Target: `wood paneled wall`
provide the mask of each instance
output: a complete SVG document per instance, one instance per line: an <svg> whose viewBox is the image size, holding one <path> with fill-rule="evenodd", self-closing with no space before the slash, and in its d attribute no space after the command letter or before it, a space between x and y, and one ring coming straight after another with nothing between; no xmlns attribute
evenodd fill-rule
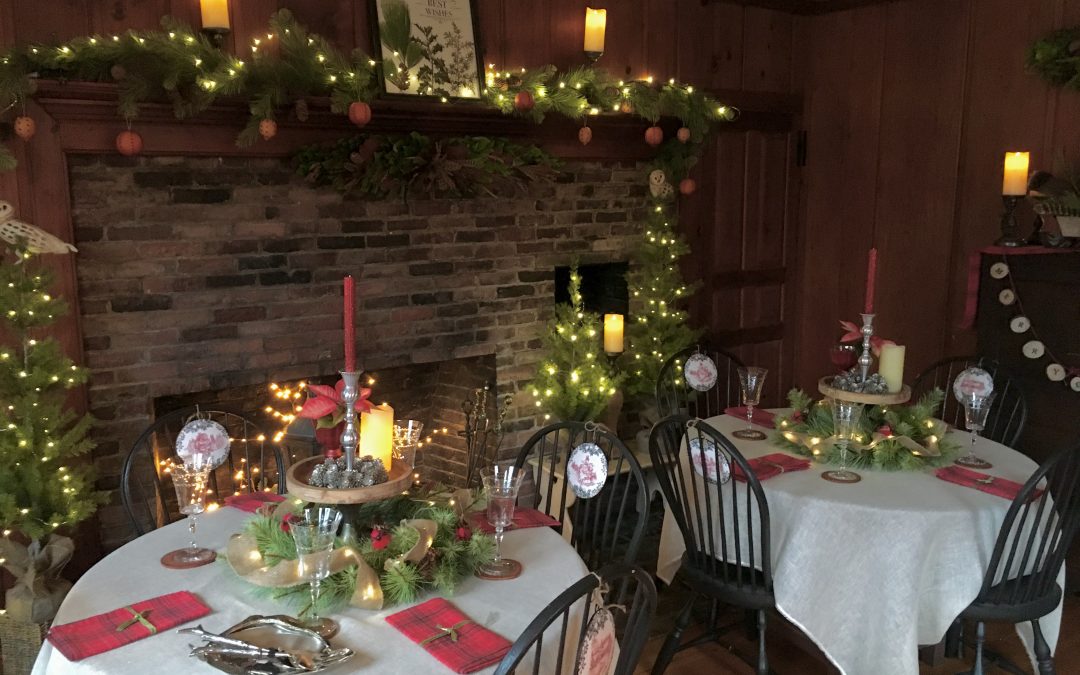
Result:
<svg viewBox="0 0 1080 675"><path fill-rule="evenodd" d="M835 318L856 320L862 304L866 251L871 245L879 248L878 322L883 335L908 345L908 378L941 356L975 350L974 333L961 329L968 255L998 237L1002 154L1007 150L1031 150L1033 168L1049 168L1056 152L1080 161L1080 93L1055 90L1024 70L1025 51L1033 40L1054 29L1080 23L1080 3L1070 0L907 0L798 20L799 46L809 145L803 192L804 229L801 316L795 339L800 348L796 380L808 387L828 368L827 350L839 335ZM1024 230L1030 230L1030 211L1023 216Z"/></svg>

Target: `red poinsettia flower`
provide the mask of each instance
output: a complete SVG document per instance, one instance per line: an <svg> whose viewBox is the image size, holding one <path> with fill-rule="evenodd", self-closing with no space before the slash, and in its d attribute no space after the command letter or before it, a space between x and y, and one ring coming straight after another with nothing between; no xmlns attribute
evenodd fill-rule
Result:
<svg viewBox="0 0 1080 675"><path fill-rule="evenodd" d="M331 387L323 385L309 385L308 388L314 396L309 397L302 407L299 416L308 419L319 420L330 416L335 424L344 414L344 403L342 397L342 393L344 386L343 380L339 380L335 387ZM367 400L372 390L368 388L360 388L354 407L357 412L369 412L372 408L371 403Z"/></svg>
<svg viewBox="0 0 1080 675"><path fill-rule="evenodd" d="M292 522L298 522L301 518L296 514L287 514L282 518L280 526L282 531L286 532L290 532Z"/></svg>
<svg viewBox="0 0 1080 675"><path fill-rule="evenodd" d="M840 324L845 333L840 339L840 343L862 341L861 327L852 322L840 320ZM881 348L885 344L896 345L894 341L874 335L871 338L871 349L874 356L879 356Z"/></svg>

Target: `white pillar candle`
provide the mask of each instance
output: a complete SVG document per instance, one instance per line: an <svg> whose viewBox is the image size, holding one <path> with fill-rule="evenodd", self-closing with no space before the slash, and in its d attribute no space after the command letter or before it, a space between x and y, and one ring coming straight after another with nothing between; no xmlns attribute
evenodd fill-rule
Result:
<svg viewBox="0 0 1080 675"><path fill-rule="evenodd" d="M1005 152L1002 192L1003 196L1025 196L1028 191L1029 167L1029 152Z"/></svg>
<svg viewBox="0 0 1080 675"><path fill-rule="evenodd" d="M624 352L624 316L621 314L604 314L604 352L612 354Z"/></svg>
<svg viewBox="0 0 1080 675"><path fill-rule="evenodd" d="M886 381L890 393L899 392L903 386L905 347L901 345L883 344L880 351L878 371Z"/></svg>
<svg viewBox="0 0 1080 675"><path fill-rule="evenodd" d="M584 40L584 51L594 53L603 53L605 41L606 21L606 9L595 9L587 7L586 10Z"/></svg>
<svg viewBox="0 0 1080 675"><path fill-rule="evenodd" d="M385 403L374 407L370 412L361 413L359 456L363 457L369 455L382 461L386 469L390 471L393 446L394 416L393 408Z"/></svg>

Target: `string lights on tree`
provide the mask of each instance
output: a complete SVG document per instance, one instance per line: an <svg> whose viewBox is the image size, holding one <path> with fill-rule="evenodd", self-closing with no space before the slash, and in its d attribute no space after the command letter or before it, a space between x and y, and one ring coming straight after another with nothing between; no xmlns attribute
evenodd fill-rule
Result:
<svg viewBox="0 0 1080 675"><path fill-rule="evenodd" d="M65 304L51 293L52 276L35 265L35 254L23 244L5 250L0 266L0 330L12 339L0 348L0 524L6 536L16 531L31 541L40 541L62 527L86 520L104 500L103 494L93 491L93 474L85 464L71 462L94 447L86 435L92 423L90 416L79 416L65 407L66 391L85 382L87 373L65 356L56 338L35 337L67 310Z"/></svg>

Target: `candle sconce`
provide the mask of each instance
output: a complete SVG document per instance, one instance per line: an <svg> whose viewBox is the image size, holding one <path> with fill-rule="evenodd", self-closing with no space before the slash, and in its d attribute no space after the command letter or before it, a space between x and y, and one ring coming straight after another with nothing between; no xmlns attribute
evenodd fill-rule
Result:
<svg viewBox="0 0 1080 675"><path fill-rule="evenodd" d="M1001 218L1001 236L995 241L995 245L1009 247L1018 247L1026 244L1025 240L1018 235L1018 225L1015 214L1015 211L1022 197L1018 195L1003 195L1002 198L1005 210ZM1041 228L1041 221L1036 229L1037 230Z"/></svg>

